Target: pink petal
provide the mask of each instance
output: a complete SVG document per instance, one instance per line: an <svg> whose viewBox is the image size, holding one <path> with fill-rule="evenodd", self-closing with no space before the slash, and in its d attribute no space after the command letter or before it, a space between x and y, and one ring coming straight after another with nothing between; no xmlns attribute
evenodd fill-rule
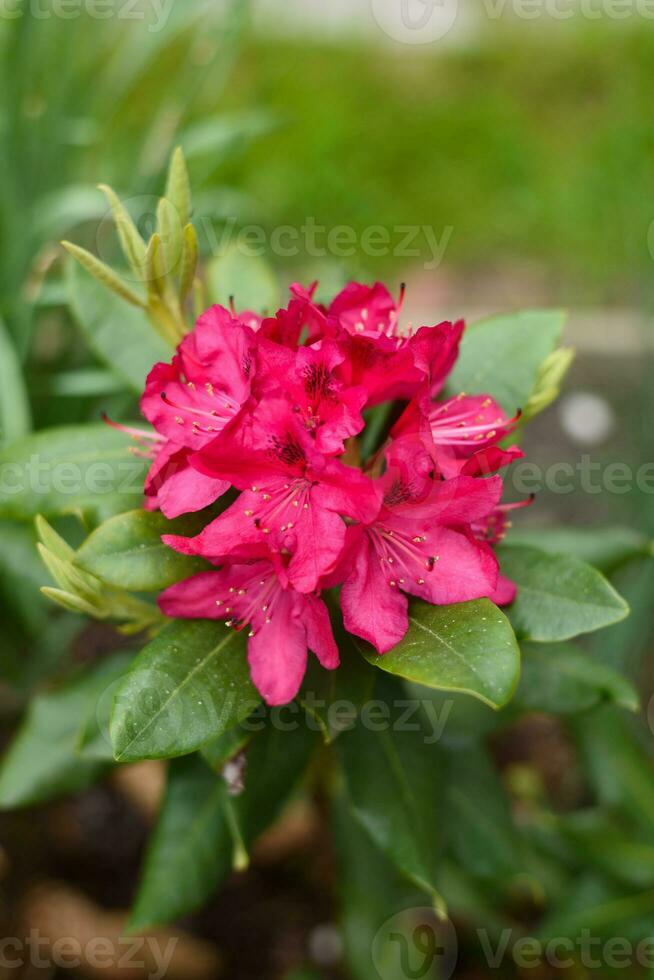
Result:
<svg viewBox="0 0 654 980"><path fill-rule="evenodd" d="M408 627L408 600L398 589L390 586L382 569L380 559L366 532L358 527L347 533L357 536L359 547L354 551L352 570L341 591L341 603L345 628L373 645L381 655L400 643Z"/></svg>

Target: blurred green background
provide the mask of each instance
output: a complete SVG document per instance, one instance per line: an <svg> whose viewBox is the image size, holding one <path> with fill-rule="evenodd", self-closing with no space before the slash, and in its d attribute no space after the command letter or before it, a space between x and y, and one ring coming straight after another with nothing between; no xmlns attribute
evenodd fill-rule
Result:
<svg viewBox="0 0 654 980"><path fill-rule="evenodd" d="M72 316L59 238L72 238L111 260L113 247L102 232L107 206L95 185L108 182L142 214L144 200L162 191L163 172L173 146L184 146L194 187L195 215L206 259L219 259L241 230L255 226L280 283L319 276L325 288L335 288L347 277L384 278L394 290L407 281L407 316L429 321L526 307L565 305L571 313L568 340L580 351L560 404L532 424L524 449L543 466L588 455L598 462L623 461L634 471L653 460L654 375L652 368L654 277L654 28L648 19L573 18L545 23L508 18L487 22L483 7L474 7L475 30L423 46L394 42L376 26L365 3L335 27L320 4L301 30L282 0L254 13L249 4L177 0L158 27L151 4L139 4L144 19L76 17L35 17L24 3L20 17L0 16L0 444L9 444L32 429L98 418L101 409L117 417L136 412L136 397L104 364ZM590 759L588 776L568 751L571 734L556 727L523 731L524 752L506 753L518 781L528 766L549 789L555 809L600 802L626 820L640 801L653 840L652 743L645 716L627 723L617 711L602 728L594 714L575 736ZM623 525L642 542L641 556L617 563L616 582L632 603L633 617L590 644L598 658L625 669L641 686L645 706L653 690L652 563L645 555L654 531L652 496L633 487L626 493L558 493L550 487L515 521L521 525ZM8 726L32 689L71 651L84 660L90 644L75 617L51 617L37 591L44 577L34 553L31 529L0 521L0 568L2 701ZM585 911L617 900L610 871L574 853L548 854L571 870L576 887L568 902L583 923ZM398 226L428 226L445 248L435 268L424 235L417 255L367 254L360 244L370 226L381 226L396 243ZM354 254L311 254L300 232L290 255L271 244L281 225L300 230L309 219L326 230L347 225L355 239ZM643 925L636 920L643 902L623 906L616 928L647 933L654 924L654 902L650 899ZM281 875L276 894L244 888L241 901L281 902L272 918L282 926L287 881ZM264 976L273 976L274 937L265 933ZM296 940L300 960L307 948L303 921ZM335 914L322 894L316 901L323 918ZM49 854L41 858L52 875L62 862ZM654 887L646 873L629 886ZM649 842L644 865L654 868Z"/></svg>

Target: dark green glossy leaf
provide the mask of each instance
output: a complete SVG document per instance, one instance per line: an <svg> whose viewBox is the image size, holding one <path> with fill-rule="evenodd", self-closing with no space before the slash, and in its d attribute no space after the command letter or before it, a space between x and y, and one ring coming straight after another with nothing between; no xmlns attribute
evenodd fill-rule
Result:
<svg viewBox="0 0 654 980"><path fill-rule="evenodd" d="M191 536L201 531L203 521L194 515L169 521L161 513L136 510L112 518L96 529L83 544L75 556L75 564L113 586L141 592L159 591L207 567L206 563L199 559L179 554L163 543L161 537L167 533Z"/></svg>
<svg viewBox="0 0 654 980"><path fill-rule="evenodd" d="M141 883L129 923L132 931L166 923L188 913L201 905L231 869L232 840L224 812L226 789L224 781L214 774L199 757L195 755L171 762L166 792L158 822L147 850Z"/></svg>
<svg viewBox="0 0 654 980"><path fill-rule="evenodd" d="M565 312L558 310L536 310L496 316L471 325L466 331L462 340L459 357L448 381L448 390L453 394L463 391L470 394L490 394L499 402L504 410L512 415L520 408L525 408L536 387L540 366L556 347L560 339L565 321Z"/></svg>
<svg viewBox="0 0 654 980"><path fill-rule="evenodd" d="M436 905L443 907L436 882L443 835L439 828L442 817L443 775L440 752L434 744L429 744L418 720L408 724L405 720L406 701L401 686L384 681L378 688L378 693L388 710L387 721L371 730L361 719L352 729L342 734L335 744L345 778L347 793L354 814L375 842L416 885L429 893Z"/></svg>
<svg viewBox="0 0 654 980"><path fill-rule="evenodd" d="M467 693L498 709L510 699L518 681L520 666L519 648L507 617L486 598L448 606L433 606L418 600L412 602L409 611L409 630L403 639L394 649L382 656L377 656L372 648L362 642L356 642L367 660L384 671L433 688Z"/></svg>
<svg viewBox="0 0 654 980"><path fill-rule="evenodd" d="M212 621L180 621L170 623L137 657L116 695L110 730L115 757L119 761L177 756L189 753L245 718L258 705L259 699L250 681L246 659L246 636Z"/></svg>
<svg viewBox="0 0 654 980"><path fill-rule="evenodd" d="M518 585L517 597L509 609L509 615L517 634L525 639L541 642L556 642L599 629L623 619L629 611L626 603L599 571L575 558L565 555L550 555L533 547L504 545L498 551L502 572Z"/></svg>
<svg viewBox="0 0 654 980"><path fill-rule="evenodd" d="M546 644L523 643L523 667L521 679L515 700L521 707L558 714L570 714L585 710L603 701L612 701L629 710L637 711L639 707L639 697L631 682L616 671L596 660L570 643Z"/></svg>
<svg viewBox="0 0 654 980"><path fill-rule="evenodd" d="M138 507L142 500L146 463L129 453L130 439L121 432L100 423L47 429L28 437L0 452L0 515L21 520L33 519L36 515L53 516L81 511L95 521Z"/></svg>

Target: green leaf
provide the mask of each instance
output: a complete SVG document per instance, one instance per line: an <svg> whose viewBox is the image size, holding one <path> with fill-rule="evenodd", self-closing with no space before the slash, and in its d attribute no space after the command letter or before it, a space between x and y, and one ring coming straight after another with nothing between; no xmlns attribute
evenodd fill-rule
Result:
<svg viewBox="0 0 654 980"><path fill-rule="evenodd" d="M61 243L66 250L96 281L133 306L141 308L146 307L143 299L122 279L107 265L86 250L70 242L65 241Z"/></svg>
<svg viewBox="0 0 654 980"><path fill-rule="evenodd" d="M193 910L207 897L240 858L238 850L248 846L277 816L306 769L317 736L301 725L295 731L282 731L268 715L251 725L261 724L265 730L251 737L244 769L244 791L230 797L224 780L214 773L199 756L172 761L168 787L159 821L146 857L143 879L130 921L131 930L165 923Z"/></svg>
<svg viewBox="0 0 654 980"><path fill-rule="evenodd" d="M176 210L181 227L186 227L190 221L191 213L191 192L188 172L182 147L177 147L172 156L168 173L165 196L171 203Z"/></svg>
<svg viewBox="0 0 654 980"><path fill-rule="evenodd" d="M632 829L621 828L614 819L601 808L578 810L556 818L556 829L573 846L575 856L582 866L596 868L625 884L637 888L654 888L654 845L651 840L636 838Z"/></svg>
<svg viewBox="0 0 654 980"><path fill-rule="evenodd" d="M266 710L265 730L254 738L247 749L244 792L233 798L234 811L245 845L249 846L276 818L305 773L317 741L316 733L309 730L299 715L297 726L289 725L290 730L285 730L288 723L285 710L281 715L279 709ZM281 716L282 726L278 723ZM256 720L250 724L256 726Z"/></svg>
<svg viewBox="0 0 654 980"><path fill-rule="evenodd" d="M646 536L632 528L604 525L595 527L550 527L543 529L512 528L508 546L521 545L530 545L550 554L569 554L599 569L606 574L635 558L654 555L654 543Z"/></svg>
<svg viewBox="0 0 654 980"><path fill-rule="evenodd" d="M202 524L196 515L169 521L160 513L135 510L111 518L95 530L82 545L75 556L75 564L111 585L134 591L150 592L159 591L207 567L203 560L179 554L163 543L160 536L168 533L192 536L201 530Z"/></svg>
<svg viewBox="0 0 654 980"><path fill-rule="evenodd" d="M622 811L630 820L635 820L650 836L654 830L654 764L627 724L627 717L614 706L605 705L595 708L571 721L578 742L584 772L600 803Z"/></svg>
<svg viewBox="0 0 654 980"><path fill-rule="evenodd" d="M209 262L206 268L207 284L210 302L228 305L232 296L236 310L249 310L259 313L268 312L272 314L278 307L280 296L279 286L273 271L262 257L244 254L237 245L232 245L226 251Z"/></svg>
<svg viewBox="0 0 654 980"><path fill-rule="evenodd" d="M110 718L114 697L123 676L135 658L134 651L120 651L107 660L103 676L104 686L98 697L89 706L81 721L77 734L76 747L79 754L86 759L93 759L110 763L114 762L109 730Z"/></svg>
<svg viewBox="0 0 654 980"><path fill-rule="evenodd" d="M591 937L596 941L590 948L594 963L600 963L598 940L618 937L637 942L654 931L654 889L635 893L604 879L597 874L589 873L576 879L567 891L564 899L539 926L536 935L545 938L569 937L575 941L581 936Z"/></svg>
<svg viewBox="0 0 654 980"><path fill-rule="evenodd" d="M179 213L173 204L165 198L161 198L157 208L157 231L160 238L161 246L157 252L157 257L161 263L160 270L163 275L167 276L175 274L180 266L183 244L183 230L184 226L181 222Z"/></svg>
<svg viewBox="0 0 654 980"><path fill-rule="evenodd" d="M436 746L429 744L417 721L418 730L412 730L402 721L402 710L406 703L402 689L386 681L378 689L388 711L387 722L370 730L361 720L356 726L341 735L335 744L345 778L348 798L354 814L374 841L416 885L428 893L437 908L443 909L443 903L436 886L439 859L444 837L438 830L441 819L443 789L441 756Z"/></svg>
<svg viewBox="0 0 654 980"><path fill-rule="evenodd" d="M31 430L31 415L28 395L19 358L9 334L0 318L0 446L3 446L24 436Z"/></svg>
<svg viewBox="0 0 654 980"><path fill-rule="evenodd" d="M361 641L356 643L368 661L384 671L433 688L468 693L494 708L502 707L511 697L518 682L520 667L520 653L515 637L506 616L486 598L447 606L434 606L418 600L411 603L409 614L409 630L401 642L392 650L382 656L377 656L371 647Z"/></svg>
<svg viewBox="0 0 654 980"><path fill-rule="evenodd" d="M571 714L586 710L602 701L611 701L631 711L639 710L639 697L631 682L612 668L601 663L569 643L548 644L522 644L522 676L515 700L521 707L557 714Z"/></svg>
<svg viewBox="0 0 654 980"><path fill-rule="evenodd" d="M553 402L558 398L561 386L576 354L573 348L558 348L548 355L539 367L533 390L523 410L521 420L523 424L547 408Z"/></svg>
<svg viewBox="0 0 654 980"><path fill-rule="evenodd" d="M101 423L46 429L31 435L0 452L0 516L30 521L39 513L48 516L82 512L94 521L137 507L142 501L146 463L129 453L130 441L125 434Z"/></svg>
<svg viewBox="0 0 654 980"><path fill-rule="evenodd" d="M127 385L136 392L142 393L147 375L157 362L170 360L171 348L150 325L144 312L126 305L112 293L102 288L95 280L88 276L74 263L70 262L67 266L65 275L70 308L75 319L93 352L105 364Z"/></svg>
<svg viewBox="0 0 654 980"><path fill-rule="evenodd" d="M351 634L345 631L339 618L333 617L332 625L341 660L338 670L328 671L321 667L315 658L311 657L298 699L308 715L307 724L314 725L321 731L324 742L328 744L355 720L358 709L369 700L376 680L376 673L359 655Z"/></svg>
<svg viewBox="0 0 654 980"><path fill-rule="evenodd" d="M521 870L516 854L519 844L518 831L511 818L509 804L499 776L486 749L478 743L447 750L444 756L447 767L444 785L447 808L447 825L449 838L459 864L474 876L501 880L517 874Z"/></svg>
<svg viewBox="0 0 654 980"><path fill-rule="evenodd" d="M99 188L105 195L111 207L113 216L123 253L139 282L143 281L143 274L146 246L131 217L113 190L106 185L100 184Z"/></svg>
<svg viewBox="0 0 654 980"><path fill-rule="evenodd" d="M541 642L556 642L599 629L622 620L629 612L627 604L599 571L575 558L565 555L550 555L533 547L504 545L498 551L502 572L517 584L518 589L516 598L509 609L509 615L517 634L526 639Z"/></svg>
<svg viewBox="0 0 654 980"><path fill-rule="evenodd" d="M205 761L215 773L220 774L225 764L243 751L249 744L255 736L255 732L248 730L247 722L245 726L238 724L204 744L199 751Z"/></svg>
<svg viewBox="0 0 654 980"><path fill-rule="evenodd" d="M111 737L117 761L133 761L146 758L162 758L187 754L242 720L257 706L259 699L249 679L246 657L246 638L243 633L227 629L219 622L190 620L173 622L137 656L116 696L111 725Z"/></svg>
<svg viewBox="0 0 654 980"><path fill-rule="evenodd" d="M77 740L80 718L87 717L94 711L99 699L113 678L115 667L113 658L109 658L94 669L83 674L62 689L37 695L33 700L15 738L4 757L0 769L0 807L5 809L41 803L59 795L76 792L92 784L104 772L104 765L95 759L81 758L77 751Z"/></svg>
<svg viewBox="0 0 654 980"><path fill-rule="evenodd" d="M470 394L488 393L497 400L505 411L512 414L519 408L525 408L537 387L541 365L555 349L560 339L566 316L561 310L540 310L501 315L484 320L469 326L462 339L459 357L448 382L448 389L452 395L464 391Z"/></svg>
<svg viewBox="0 0 654 980"><path fill-rule="evenodd" d="M199 907L231 869L232 841L224 813L226 790L225 782L215 775L197 755L175 760L170 765L166 792L158 822L149 844L138 894L130 917L129 928L133 931L169 922Z"/></svg>
<svg viewBox="0 0 654 980"><path fill-rule="evenodd" d="M335 796L333 807L333 826L338 868L338 887L343 919L342 924L348 968L356 980L369 980L376 975L372 956L375 937L389 919L406 908L417 907L423 904L422 894L404 878L387 857L375 844L353 815L343 794ZM422 979L429 980L429 974Z"/></svg>

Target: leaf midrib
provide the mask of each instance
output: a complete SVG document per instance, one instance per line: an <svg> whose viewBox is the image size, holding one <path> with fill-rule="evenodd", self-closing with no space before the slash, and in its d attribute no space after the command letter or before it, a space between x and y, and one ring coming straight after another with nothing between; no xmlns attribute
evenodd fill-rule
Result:
<svg viewBox="0 0 654 980"><path fill-rule="evenodd" d="M219 654L223 647L233 641L233 634L229 632L217 646L213 647L199 663L192 667L178 686L174 688L155 714L151 716L146 724L115 757L117 761L121 761L135 742L139 741L152 725L162 714L196 674L202 671L210 660L215 656Z"/></svg>

